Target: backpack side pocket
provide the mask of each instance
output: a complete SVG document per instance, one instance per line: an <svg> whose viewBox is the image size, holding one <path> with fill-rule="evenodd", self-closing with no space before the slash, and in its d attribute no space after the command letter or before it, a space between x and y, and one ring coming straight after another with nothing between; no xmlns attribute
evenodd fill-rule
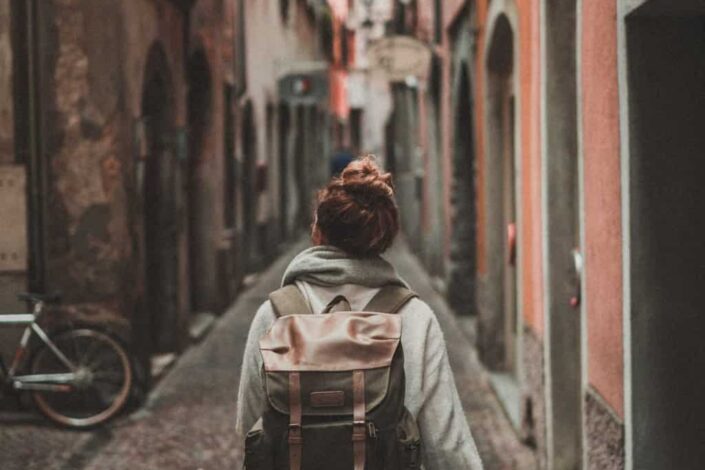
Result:
<svg viewBox="0 0 705 470"><path fill-rule="evenodd" d="M422 454L421 456L421 441L419 428L413 416L405 408L404 414L397 427L397 447L399 466L399 470L419 470L421 467Z"/></svg>
<svg viewBox="0 0 705 470"><path fill-rule="evenodd" d="M273 453L268 439L263 430L262 418L260 418L247 433L245 441L245 470L274 470Z"/></svg>

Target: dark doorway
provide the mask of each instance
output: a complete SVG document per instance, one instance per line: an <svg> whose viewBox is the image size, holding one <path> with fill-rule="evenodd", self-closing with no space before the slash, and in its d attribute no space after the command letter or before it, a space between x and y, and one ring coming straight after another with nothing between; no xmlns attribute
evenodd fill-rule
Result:
<svg viewBox="0 0 705 470"><path fill-rule="evenodd" d="M547 320L549 357L547 366L550 375L549 438L548 450L549 468L564 469L580 469L582 459L581 430L582 403L581 382L581 280L578 271L580 267L580 215L577 120L576 31L576 1L546 0L545 17L546 50L545 73L546 80L545 93L546 158L545 163L547 212L546 212L548 263L546 268L548 277L548 311Z"/></svg>
<svg viewBox="0 0 705 470"><path fill-rule="evenodd" d="M290 166L288 161L290 153L290 123L291 119L289 106L285 104L280 104L278 112L278 148L279 170L279 201L280 227L281 239L286 240L291 231L290 215L290 204L289 179Z"/></svg>
<svg viewBox="0 0 705 470"><path fill-rule="evenodd" d="M296 131L293 162L294 166L295 185L294 189L297 203L295 213L294 223L297 230L304 227L309 219L309 215L306 211L308 205L307 170L306 164L307 140L307 135L309 131L307 120L307 113L306 108L299 105L296 109Z"/></svg>
<svg viewBox="0 0 705 470"><path fill-rule="evenodd" d="M705 402L702 395L705 390L705 314L705 244L702 237L705 232L705 91L705 10L701 1L664 2L651 1L626 20L629 99L629 190L630 306L632 376L630 385L633 446L633 469L699 469L705 461Z"/></svg>
<svg viewBox="0 0 705 470"><path fill-rule="evenodd" d="M520 235L518 231L516 207L516 189L517 173L515 167L516 154L515 143L515 78L514 33L507 17L503 15L496 20L490 44L487 65L487 129L486 176L488 275L486 287L487 294L478 325L480 350L484 360L493 369L509 373L510 377L515 377L518 327L517 306L517 265L519 258Z"/></svg>
<svg viewBox="0 0 705 470"><path fill-rule="evenodd" d="M160 45L154 45L150 53L144 82L141 107L146 153L144 164L143 192L146 282L146 304L149 318L148 337L151 352L160 352L178 349L179 323L179 230L178 209L180 201L179 168L171 143L174 130L173 115L174 111L172 83L165 54Z"/></svg>
<svg viewBox="0 0 705 470"><path fill-rule="evenodd" d="M224 104L225 110L223 119L224 127L223 135L224 141L224 169L225 173L224 182L224 203L223 207L224 211L223 215L226 228L231 231L235 231L237 218L236 209L236 188L237 170L235 148L235 123L234 102L235 94L234 87L230 85L226 85L224 89Z"/></svg>
<svg viewBox="0 0 705 470"><path fill-rule="evenodd" d="M460 314L474 314L476 310L476 223L475 154L473 132L473 110L470 83L467 64L461 63L459 68L457 89L455 99L455 111L453 159L453 179L451 201L453 207L450 262L450 280L448 288L449 301L454 311Z"/></svg>
<svg viewBox="0 0 705 470"><path fill-rule="evenodd" d="M248 101L244 107L242 121L242 150L243 156L242 179L243 201L243 243L245 264L248 272L253 271L256 267L257 258L255 238L256 226L257 197L255 184L257 155L256 133L252 103Z"/></svg>
<svg viewBox="0 0 705 470"><path fill-rule="evenodd" d="M211 76L207 58L202 50L198 50L191 57L188 63L188 133L189 147L187 184L188 200L188 244L191 308L192 312L207 311L213 308L210 292L214 284L213 271L210 261L213 256L209 240L213 214L209 200L209 188L214 185L203 177L205 161L209 158L206 154L209 148L207 144L211 127L212 91Z"/></svg>

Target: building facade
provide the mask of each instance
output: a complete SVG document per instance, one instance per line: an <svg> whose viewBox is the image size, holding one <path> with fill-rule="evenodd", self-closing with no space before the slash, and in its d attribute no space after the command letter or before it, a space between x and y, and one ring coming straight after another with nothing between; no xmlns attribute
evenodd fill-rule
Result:
<svg viewBox="0 0 705 470"><path fill-rule="evenodd" d="M696 364L702 364L705 352L700 339L705 323L697 312L701 292L696 285L702 261L702 244L696 241L701 220L702 131L703 119L703 7L696 1L610 0L597 2L536 0L418 1L396 1L387 33L412 36L424 42L434 55L428 74L389 84L391 101L385 158L395 172L405 234L459 314L477 315L477 347L497 393L523 442L535 449L542 468L698 468L703 461L702 403L693 394L705 388Z"/></svg>
<svg viewBox="0 0 705 470"><path fill-rule="evenodd" d="M104 1L60 0L14 0L0 5L0 164L1 218L8 223L0 238L0 307L5 314L26 309L14 297L22 291L61 292L63 301L53 309L49 320L59 323L67 319L108 327L126 342L137 359L138 372L149 383L150 356L181 351L189 342L189 328L203 318L219 313L235 298L245 275L267 262L282 243L297 233L309 215L303 201L320 180L297 180L298 164L288 164L289 158L322 158L328 121L326 100L295 109L279 99L279 81L290 67L305 62L327 74L326 36L331 18L326 2L286 1L174 0ZM289 202L291 193L301 197L297 214L290 206L286 217L279 201ZM258 57L273 50L282 51L271 63ZM300 129L308 130L304 139L294 139ZM310 167L321 168L320 162L311 160Z"/></svg>

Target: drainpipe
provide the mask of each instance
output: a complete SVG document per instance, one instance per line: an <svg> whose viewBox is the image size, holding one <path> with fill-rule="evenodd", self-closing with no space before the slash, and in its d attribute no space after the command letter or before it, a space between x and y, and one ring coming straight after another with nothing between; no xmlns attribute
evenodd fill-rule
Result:
<svg viewBox="0 0 705 470"><path fill-rule="evenodd" d="M46 197L47 184L46 169L42 158L43 144L41 128L40 78L39 27L38 0L14 0L12 4L12 19L15 26L13 32L14 91L16 150L16 159L18 163L25 163L27 168L28 236L29 257L28 288L33 291L43 292L45 285Z"/></svg>

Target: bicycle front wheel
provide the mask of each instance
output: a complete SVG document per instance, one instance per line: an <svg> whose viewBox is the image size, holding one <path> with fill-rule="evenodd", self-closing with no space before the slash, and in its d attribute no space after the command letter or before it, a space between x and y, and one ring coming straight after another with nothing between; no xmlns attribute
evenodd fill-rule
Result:
<svg viewBox="0 0 705 470"><path fill-rule="evenodd" d="M122 410L128 399L133 377L131 363L128 355L120 343L105 333L88 328L82 328L63 332L51 338L56 347L75 367L75 371L67 371L67 366L47 344L38 350L31 362L31 370L33 374L52 374L72 372L75 377L69 384L66 391L33 391L32 395L38 408L46 417L61 425L77 428L82 428L100 425L113 417Z"/></svg>

